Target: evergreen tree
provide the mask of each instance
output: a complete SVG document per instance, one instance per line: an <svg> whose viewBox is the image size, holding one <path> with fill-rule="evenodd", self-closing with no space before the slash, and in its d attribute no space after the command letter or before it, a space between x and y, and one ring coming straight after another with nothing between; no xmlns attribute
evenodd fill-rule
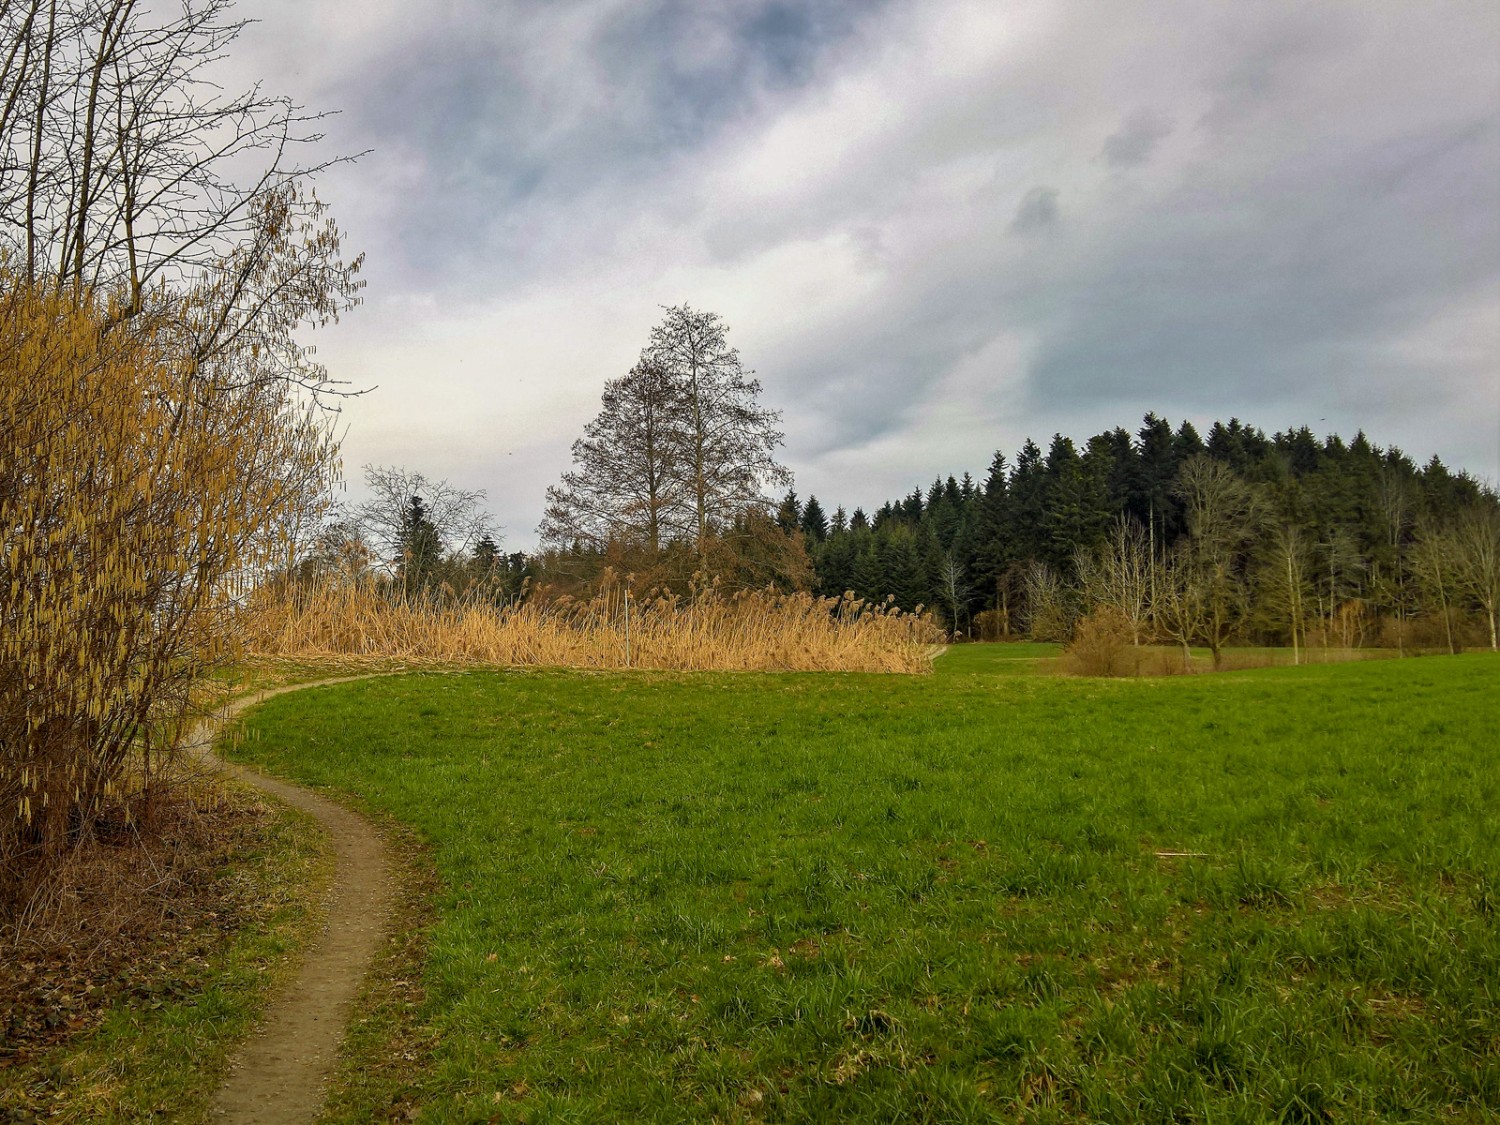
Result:
<svg viewBox="0 0 1500 1125"><path fill-rule="evenodd" d="M801 522L802 510L800 502L794 489L789 489L778 509L776 517L777 524L783 532L790 533L799 528Z"/></svg>
<svg viewBox="0 0 1500 1125"><path fill-rule="evenodd" d="M820 504L815 496L810 496L802 511L800 525L805 536L811 544L821 543L828 537L829 527L827 519Z"/></svg>
<svg viewBox="0 0 1500 1125"><path fill-rule="evenodd" d="M396 562L397 579L406 594L411 595L423 589L429 584L442 557L443 545L437 529L429 517L422 496L413 494L403 514L398 541L398 556Z"/></svg>

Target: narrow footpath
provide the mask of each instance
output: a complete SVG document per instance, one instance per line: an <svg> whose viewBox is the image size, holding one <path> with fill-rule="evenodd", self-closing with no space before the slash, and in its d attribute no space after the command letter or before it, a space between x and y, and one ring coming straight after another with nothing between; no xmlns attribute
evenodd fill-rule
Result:
<svg viewBox="0 0 1500 1125"><path fill-rule="evenodd" d="M350 676L272 689L233 703L220 718L200 724L189 746L224 773L312 816L330 836L335 866L323 906L325 925L305 952L296 978L266 1011L261 1024L233 1058L227 1078L216 1094L213 1121L259 1125L299 1125L316 1119L355 998L387 930L396 886L386 849L371 825L357 814L302 787L211 757L213 742L224 725L250 707L278 694L370 677Z"/></svg>

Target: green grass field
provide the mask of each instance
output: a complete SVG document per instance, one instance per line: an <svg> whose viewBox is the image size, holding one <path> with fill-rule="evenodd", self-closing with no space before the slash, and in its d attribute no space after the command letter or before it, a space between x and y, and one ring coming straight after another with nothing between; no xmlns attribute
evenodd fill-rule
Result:
<svg viewBox="0 0 1500 1125"><path fill-rule="evenodd" d="M446 885L435 904L423 1005L409 1017L431 1050L398 1079L429 1121L1484 1121L1500 1113L1500 756L1500 660L1478 655L1121 682L1026 675L1028 655L1015 646L971 646L941 657L937 676L593 674L534 672L416 675L306 691L266 703L237 753L278 773L337 789L416 828ZM349 1119L376 1110L345 1101Z"/></svg>

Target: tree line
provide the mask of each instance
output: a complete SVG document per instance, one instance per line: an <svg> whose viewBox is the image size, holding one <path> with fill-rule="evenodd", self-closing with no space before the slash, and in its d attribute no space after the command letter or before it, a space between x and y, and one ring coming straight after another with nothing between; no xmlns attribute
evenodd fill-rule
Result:
<svg viewBox="0 0 1500 1125"><path fill-rule="evenodd" d="M1364 435L1318 438L1306 427L1268 435L1235 419L1214 423L1205 437L1188 421L1176 427L1151 413L1133 435L1121 427L1091 437L1080 449L1071 438L1056 434L1045 452L1029 439L1012 459L998 451L982 481L948 476L866 514L785 495L778 510L778 523L803 535L813 563L815 590L932 608L959 634L1067 640L1079 620L1100 605L1112 606L1129 620L1133 637L1206 645L1217 655L1230 640L1304 647L1313 636L1324 643L1418 644L1455 650L1466 642L1496 646L1496 605L1500 598L1500 507L1494 491L1464 472L1452 472L1435 456L1420 466L1399 449L1377 447Z"/></svg>
<svg viewBox="0 0 1500 1125"><path fill-rule="evenodd" d="M634 367L605 385L600 410L571 448L573 465L547 493L539 553L502 553L475 494L398 470L366 469L373 497L334 541L377 564L401 593L480 593L496 602L588 592L606 575L637 588L688 590L695 584L808 591L933 614L956 637L1070 639L1081 621L1106 606L1136 644L1149 641L1208 647L1217 661L1230 643L1289 646L1297 659L1307 646L1500 647L1500 504L1493 489L1435 457L1420 465L1399 449L1299 428L1268 434L1235 418L1200 431L1148 413L1134 434L1119 426L1082 443L1054 434L1046 451L1030 439L1013 456L997 451L983 479L948 476L869 512L800 499L776 456L781 415L758 404L759 390L717 315L683 305L666 309Z"/></svg>

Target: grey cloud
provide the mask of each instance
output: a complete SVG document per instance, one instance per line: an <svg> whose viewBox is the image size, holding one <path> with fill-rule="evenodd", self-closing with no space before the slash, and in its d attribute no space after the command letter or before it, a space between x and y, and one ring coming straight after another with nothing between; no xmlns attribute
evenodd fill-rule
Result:
<svg viewBox="0 0 1500 1125"><path fill-rule="evenodd" d="M1055 188L1040 186L1028 191L1018 206L1011 224L1011 230L1018 234L1035 234L1055 227L1059 221L1060 215L1058 204L1059 191Z"/></svg>
<svg viewBox="0 0 1500 1125"><path fill-rule="evenodd" d="M1369 28L1353 36L1341 25L1311 33L1309 46L1273 36L1210 44L1225 56L1206 71L1237 77L1212 80L1208 91L1223 126L1184 139L1197 148L1171 188L1154 197L1120 196L1121 213L1110 215L1111 195L1074 203L1090 236L1067 244L996 238L997 232L976 224L963 253L947 247L945 264L896 265L901 283L859 323L834 326L784 378L800 407L837 422L821 432L827 451L901 433L944 375L1000 332L1018 333L1034 343L1018 397L1014 373L996 372L997 397L972 404L976 421L1008 402L1013 420L1038 434L1093 411L1127 423L1148 409L1210 416L1236 414L1268 427L1328 418L1347 429L1365 425L1373 439L1425 450L1479 451L1478 472L1494 474L1498 452L1483 422L1466 421L1459 406L1500 369L1500 337L1477 342L1451 365L1403 352L1403 346L1448 310L1494 299L1500 280L1500 105L1477 84L1455 96L1414 67L1396 82L1378 64L1358 76L1378 86L1319 86L1327 66L1347 66L1353 52L1371 50ZM1057 193L1072 186L1028 192L1006 230L1045 231L1057 221ZM1165 119L1135 117L1121 127L1113 163L1151 155L1145 136L1164 135ZM1476 28L1453 26L1426 50L1475 65ZM1178 113L1191 112L1193 89L1187 86ZM1394 41L1379 46L1386 54L1407 49Z"/></svg>
<svg viewBox="0 0 1500 1125"><path fill-rule="evenodd" d="M770 93L794 88L817 78L819 60L886 4L828 0L794 4L779 0L657 0L644 4L510 5L476 8L467 19L433 23L413 39L393 44L339 97L364 133L380 138L374 160L396 159L421 169L419 195L390 201L394 251L428 284L443 285L445 274L503 284L537 275L549 268L567 208L600 204L626 211L653 205L659 179L673 162L694 151Z"/></svg>
<svg viewBox="0 0 1500 1125"><path fill-rule="evenodd" d="M1149 111L1143 110L1131 115L1123 124L1120 130L1105 139L1100 153L1107 163L1116 168L1135 167L1147 163L1160 141L1172 133L1172 125Z"/></svg>

